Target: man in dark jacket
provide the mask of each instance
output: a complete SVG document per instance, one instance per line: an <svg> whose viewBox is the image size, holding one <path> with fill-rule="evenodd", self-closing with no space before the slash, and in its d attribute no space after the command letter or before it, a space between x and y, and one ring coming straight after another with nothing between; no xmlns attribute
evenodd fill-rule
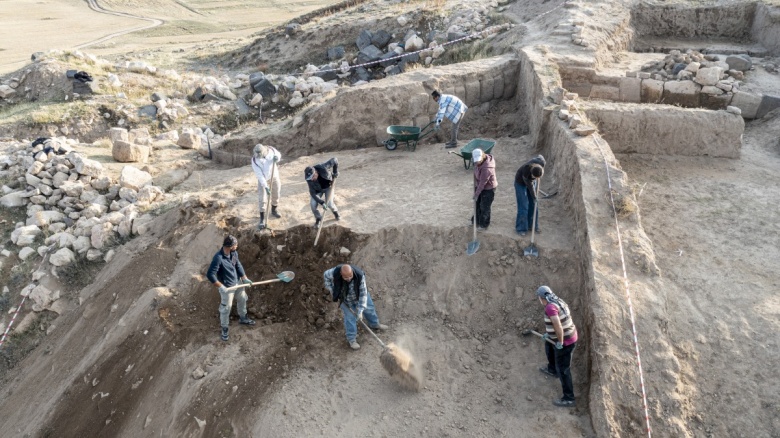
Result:
<svg viewBox="0 0 780 438"><path fill-rule="evenodd" d="M474 163L474 182L475 190L473 199L476 201L476 206L477 226L479 230L485 230L490 226L491 208L497 186L497 182L495 170L495 161L492 155L484 153L481 149L474 149L472 152L472 159Z"/></svg>
<svg viewBox="0 0 780 438"><path fill-rule="evenodd" d="M244 288L228 290L227 289L238 284L240 280L244 284L252 284L251 280L247 278L243 267L239 260L237 251L238 243L234 236L228 235L223 242L223 246L214 256L207 272L207 279L217 287L220 294L221 300L219 308L221 329L221 339L227 342L229 329L229 316L231 311L234 294L238 293L238 302L239 324L255 325L255 321L247 317L247 302L248 298Z"/></svg>
<svg viewBox="0 0 780 438"><path fill-rule="evenodd" d="M334 215L337 221L341 219L333 199L333 186L338 175L338 159L334 157L326 162L305 168L305 176L311 198L310 205L316 220L314 225L315 229L319 226L322 220L322 215L318 210L318 206L322 205L324 210L330 208Z"/></svg>
<svg viewBox="0 0 780 438"><path fill-rule="evenodd" d="M524 236L531 229L534 218L534 205L537 201L534 186L534 180L538 185L544 172L545 160L542 155L537 155L519 168L516 174L514 184L516 193L517 207L517 213L515 229L518 234ZM537 208L536 217L536 228L535 232L539 233L538 210Z"/></svg>
<svg viewBox="0 0 780 438"><path fill-rule="evenodd" d="M371 328L377 330L388 330L387 326L379 322L371 296L367 289L364 272L357 267L347 264L342 264L324 272L324 286L329 291L331 299L335 302L339 302L344 316L344 323L347 340L351 348L357 350L361 346L356 342L357 330L357 321L365 319Z"/></svg>

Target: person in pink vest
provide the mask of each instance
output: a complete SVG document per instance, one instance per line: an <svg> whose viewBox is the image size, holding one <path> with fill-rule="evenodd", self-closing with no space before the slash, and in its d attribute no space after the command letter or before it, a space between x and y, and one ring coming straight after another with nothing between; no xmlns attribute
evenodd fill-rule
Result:
<svg viewBox="0 0 780 438"><path fill-rule="evenodd" d="M559 378L562 386L563 396L553 401L554 405L560 407L575 407L573 384L570 367L572 357L578 338L577 329L573 322L571 313L568 306L563 300L556 296L548 286L542 286L537 289L536 295L545 309L545 319L546 332L543 336L545 340L545 349L548 362L546 366L541 366L540 371L544 374Z"/></svg>

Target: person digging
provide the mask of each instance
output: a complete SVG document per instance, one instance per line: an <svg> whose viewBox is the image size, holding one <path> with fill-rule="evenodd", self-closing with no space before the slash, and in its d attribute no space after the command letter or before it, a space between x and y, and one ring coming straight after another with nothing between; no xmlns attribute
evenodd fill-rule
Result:
<svg viewBox="0 0 780 438"><path fill-rule="evenodd" d="M554 405L560 407L575 407L575 400L570 366L572 357L578 338L576 327L573 322L568 305L561 299L555 295L548 286L540 286L536 293L540 302L545 308L545 323L546 331L543 336L548 364L539 368L542 373L550 376L559 378L562 386L563 396L559 399L552 400ZM553 344L547 341L552 340Z"/></svg>
<svg viewBox="0 0 780 438"><path fill-rule="evenodd" d="M334 157L326 162L312 166L306 167L304 174L308 187L311 199L310 202L311 209L315 217L315 221L314 228L318 228L323 218L322 214L318 211L318 207L322 206L324 210L330 209L333 213L336 220L340 220L340 216L332 196L333 186L338 175L338 160Z"/></svg>
<svg viewBox="0 0 780 438"><path fill-rule="evenodd" d="M237 295L239 319L239 323L252 326L256 322L247 316L247 303L248 297L244 288L231 290L227 289L238 284L240 280L244 285L253 283L246 275L237 253L238 241L233 235L227 235L224 240L222 247L214 256L207 272L207 279L217 287L221 298L219 309L221 330L221 339L227 342L229 330L229 316L232 308L233 296Z"/></svg>
<svg viewBox="0 0 780 438"><path fill-rule="evenodd" d="M281 184L279 169L277 164L281 157L281 153L273 147L257 144L254 148L251 163L252 168L258 180L258 191L260 218L258 228L263 230L266 226L265 217L268 197L270 197L271 210L270 215L277 219L282 218L277 209L280 194Z"/></svg>
<svg viewBox="0 0 780 438"><path fill-rule="evenodd" d="M534 221L534 203L537 195L534 189L534 182L539 184L544 173L545 160L542 155L538 155L522 165L516 173L514 183L516 195L517 207L517 212L515 228L517 235L525 236L531 228ZM536 227L535 232L540 233L537 208L536 213Z"/></svg>
<svg viewBox="0 0 780 438"><path fill-rule="evenodd" d="M341 264L324 272L324 288L329 291L332 302L338 302L343 314L345 331L348 344L354 350L361 349L356 340L357 334L357 322L365 319L372 330L387 330L388 326L380 323L371 297L366 285L365 275L363 271L357 267L347 264Z"/></svg>
<svg viewBox="0 0 780 438"><path fill-rule="evenodd" d="M459 128L468 108L460 99L455 96L446 94L441 94L438 90L434 90L431 95L433 99L439 106L438 111L435 117L436 124L434 129L438 131L442 122L445 117L450 120L452 124L450 141L445 144L445 148L453 148L457 147L457 140Z"/></svg>

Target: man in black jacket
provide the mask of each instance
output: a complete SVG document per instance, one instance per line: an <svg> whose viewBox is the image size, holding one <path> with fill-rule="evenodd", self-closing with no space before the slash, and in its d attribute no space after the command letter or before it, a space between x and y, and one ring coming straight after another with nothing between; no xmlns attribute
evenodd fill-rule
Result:
<svg viewBox="0 0 780 438"><path fill-rule="evenodd" d="M322 205L324 210L331 209L336 219L340 221L340 217L333 199L333 186L338 175L338 160L334 157L326 162L305 168L305 178L307 182L311 200L310 205L316 220L314 225L315 229L319 226L322 220L322 215L318 210L318 206Z"/></svg>
<svg viewBox="0 0 780 438"><path fill-rule="evenodd" d="M371 296L367 289L364 272L357 267L346 263L324 271L324 286L329 291L331 299L335 302L339 302L344 316L344 323L347 340L351 348L357 350L361 346L356 342L357 330L357 321L362 321L364 317L370 327L376 330L388 330L387 326L379 322Z"/></svg>
<svg viewBox="0 0 780 438"><path fill-rule="evenodd" d="M252 282L246 275L237 253L238 241L233 235L227 235L223 242L223 246L214 256L207 272L207 279L217 287L221 298L219 309L221 329L221 339L227 342L229 329L229 317L234 297L237 293L238 302L239 324L255 325L255 321L247 317L247 303L248 297L244 288L228 290L230 287L238 285L239 281L243 284L251 284Z"/></svg>
<svg viewBox="0 0 780 438"><path fill-rule="evenodd" d="M516 174L514 184L516 193L517 207L517 213L515 229L519 235L525 235L531 228L533 223L534 209L534 204L537 200L534 188L534 180L538 184L544 172L545 160L542 155L537 155L519 168ZM536 214L536 232L539 233L538 208Z"/></svg>

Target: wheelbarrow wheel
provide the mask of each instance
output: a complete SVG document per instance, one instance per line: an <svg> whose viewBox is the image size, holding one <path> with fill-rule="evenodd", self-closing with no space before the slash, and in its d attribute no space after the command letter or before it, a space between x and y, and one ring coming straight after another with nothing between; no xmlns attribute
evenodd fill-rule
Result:
<svg viewBox="0 0 780 438"><path fill-rule="evenodd" d="M396 139L392 138L385 141L384 144L386 148L386 149L391 151L396 149L398 145L398 143Z"/></svg>

